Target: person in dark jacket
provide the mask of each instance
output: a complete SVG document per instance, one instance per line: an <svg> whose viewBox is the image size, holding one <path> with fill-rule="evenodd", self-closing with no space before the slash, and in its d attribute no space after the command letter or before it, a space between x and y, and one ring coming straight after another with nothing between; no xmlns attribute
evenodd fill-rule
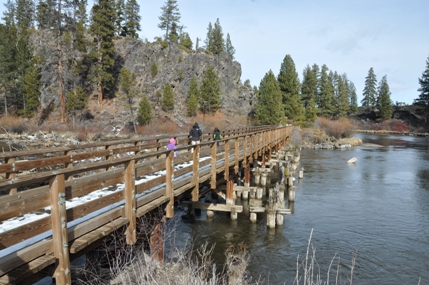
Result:
<svg viewBox="0 0 429 285"><path fill-rule="evenodd" d="M216 127L214 130L213 135L213 139L216 140L220 140L222 139L222 135L219 129Z"/></svg>
<svg viewBox="0 0 429 285"><path fill-rule="evenodd" d="M222 135L220 131L216 126L213 133L213 140L220 140L222 139ZM217 142L217 146L219 146L219 142Z"/></svg>
<svg viewBox="0 0 429 285"><path fill-rule="evenodd" d="M201 129L200 129L198 124L196 121L195 123L191 129L189 133L189 134L191 137L191 144L194 145L199 144L201 139L202 133ZM193 154L193 147L191 151Z"/></svg>

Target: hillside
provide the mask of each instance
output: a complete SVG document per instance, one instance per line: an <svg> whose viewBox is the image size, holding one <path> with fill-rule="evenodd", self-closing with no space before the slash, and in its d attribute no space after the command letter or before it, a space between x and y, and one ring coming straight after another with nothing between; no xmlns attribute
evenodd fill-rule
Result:
<svg viewBox="0 0 429 285"><path fill-rule="evenodd" d="M191 79L195 77L200 86L204 72L210 65L214 69L220 81L221 97L221 106L220 111L227 117L240 116L247 117L252 111L252 105L255 97L252 89L244 86L241 82L241 64L232 60L224 52L218 56L210 55L202 48L192 51L173 43L164 48L157 42L151 43L136 39L118 37L115 41L116 53L114 73L118 79L119 70L124 66L136 75L136 81L142 93L146 94L152 106L152 112L156 119L169 120L180 127L188 123L186 112L186 99ZM106 130L110 130L112 126L123 127L131 122L129 110L125 106L124 101L115 94L104 100L102 104L98 106L96 92L96 84L91 79L90 71L73 74L71 64L64 64L64 76L66 89L70 90L72 82L83 82L90 99L87 108L79 118L82 124L100 124ZM36 31L31 38L34 49L34 54L42 58L41 69L41 106L46 109L50 103L55 107L59 107L60 99L58 94L59 86L57 49L55 35L48 31ZM169 83L173 90L175 102L173 111L166 113L160 109L161 100L157 95L162 94L165 83ZM72 53L65 48L63 59L63 63L70 63L72 59L81 62L85 61L87 54L76 51ZM58 108L53 108L53 112L49 114L49 119L54 120L59 118ZM157 67L158 71L154 77L151 73L151 67L154 63ZM133 108L137 111L139 100L135 100Z"/></svg>

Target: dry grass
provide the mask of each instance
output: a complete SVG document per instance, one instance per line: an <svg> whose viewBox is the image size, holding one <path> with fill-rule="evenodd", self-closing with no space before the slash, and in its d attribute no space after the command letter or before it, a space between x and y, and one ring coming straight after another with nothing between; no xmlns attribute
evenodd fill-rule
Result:
<svg viewBox="0 0 429 285"><path fill-rule="evenodd" d="M355 129L356 123L355 123L349 119L345 118L341 118L337 120L331 120L327 118L320 117L316 119L315 123L315 127L324 130L327 135L332 136L338 139L348 137L352 134L353 130Z"/></svg>

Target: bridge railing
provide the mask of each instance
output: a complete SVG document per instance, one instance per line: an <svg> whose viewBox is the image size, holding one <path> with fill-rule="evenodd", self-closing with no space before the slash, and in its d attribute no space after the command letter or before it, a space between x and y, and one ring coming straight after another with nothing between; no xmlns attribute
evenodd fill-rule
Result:
<svg viewBox="0 0 429 285"><path fill-rule="evenodd" d="M87 163L103 160L110 160L122 157L161 149L167 145L170 137L174 137L177 141L179 145L184 145L189 144L189 135L185 133L176 134L121 140L92 143L62 147L38 149L32 150L4 152L0 154L0 175L0 181L14 178L20 175L26 175L30 172L37 172L59 168L73 168L76 164ZM257 126L259 127L242 128L227 130L223 131L223 137L227 137L260 131L272 128L272 126ZM212 140L212 133L207 133L202 136L202 142ZM19 189L12 188L9 192L16 193ZM3 192L2 194L9 194Z"/></svg>
<svg viewBox="0 0 429 285"><path fill-rule="evenodd" d="M240 131L228 135L218 143L206 139L199 145L180 145L174 150L167 150L161 146L155 151L144 153L124 148L134 153L129 156L78 165L72 167L24 175L0 181L0 191L10 192L10 189L27 189L0 197L0 223L33 213L39 213L41 218L12 228L0 233L0 282L11 282L25 276L22 272L34 273L56 262L55 277L61 280L69 280L70 259L80 255L82 250L116 229L126 226L126 242L133 245L136 241L136 219L149 211L164 205L166 218L174 217L174 200L187 191L191 191L193 202L200 198L200 184L209 183L211 190L216 190L219 181L228 181L230 168L236 174L240 164L246 164L285 143L286 139L291 133L291 127L257 130L252 132ZM88 201L70 207L74 200L88 197ZM39 185L47 181L48 185ZM34 164L40 163L35 159ZM177 156L173 157L176 150Z"/></svg>

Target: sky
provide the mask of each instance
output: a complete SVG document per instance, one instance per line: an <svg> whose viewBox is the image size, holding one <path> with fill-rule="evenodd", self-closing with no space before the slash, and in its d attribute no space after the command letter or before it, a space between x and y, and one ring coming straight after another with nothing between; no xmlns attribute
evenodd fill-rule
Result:
<svg viewBox="0 0 429 285"><path fill-rule="evenodd" d="M318 64L320 68L324 63L331 70L341 74L346 73L349 80L353 82L357 90L359 105L363 97L362 92L369 69L373 67L378 83L386 74L393 102L399 101L410 104L420 95L417 90L420 86L418 80L426 68L426 62L429 56L429 0L324 0L218 0L214 1L200 0L177 0L181 21L195 45L197 37L201 39L200 47L207 36L207 29L210 22L213 26L218 18L225 37L228 33L235 50L235 60L241 64L242 72L241 81L249 79L252 86L258 86L266 73L270 70L277 76L285 56L290 55L294 61L297 72L301 81L304 68L308 65ZM167 1L155 1L137 0L140 6L141 24L140 38L153 41L155 37L164 35L158 27L162 7Z"/></svg>
<svg viewBox="0 0 429 285"><path fill-rule="evenodd" d="M242 72L241 81L249 79L252 86L258 86L265 74L271 70L277 77L282 62L286 55L291 55L301 81L305 66L316 64L320 67L324 64L331 70L341 74L346 73L348 78L356 87L359 105L363 97L362 93L368 71L372 67L379 82L385 75L390 88L392 101L404 102L410 104L418 97L419 79L427 67L426 62L429 57L429 0L287 0L177 0L178 8L181 15L181 23L189 34L195 46L198 36L201 47L207 36L207 29L210 22L213 26L218 18L225 37L229 33L232 44L236 51L235 60L241 64ZM165 32L158 28L161 9L168 0L136 0L140 6L141 24L140 38L153 42L155 37L162 36ZM4 5L0 5L0 11L4 11Z"/></svg>

